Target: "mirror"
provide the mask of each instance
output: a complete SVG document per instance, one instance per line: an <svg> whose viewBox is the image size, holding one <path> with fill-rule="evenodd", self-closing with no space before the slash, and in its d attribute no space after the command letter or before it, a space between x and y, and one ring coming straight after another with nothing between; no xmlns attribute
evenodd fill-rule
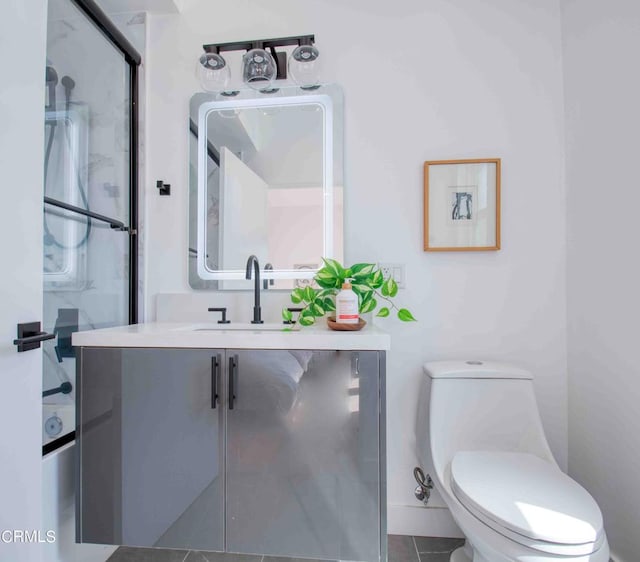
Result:
<svg viewBox="0 0 640 562"><path fill-rule="evenodd" d="M190 107L190 211L189 272L190 286L199 289L251 289L251 283L245 280L245 265L250 254L258 256L266 289L289 289L307 284L322 264L321 257L330 257L342 261L343 247L342 96L339 86L329 85L307 91L294 87L283 87L272 93L242 91L233 96L199 93L192 97Z"/></svg>

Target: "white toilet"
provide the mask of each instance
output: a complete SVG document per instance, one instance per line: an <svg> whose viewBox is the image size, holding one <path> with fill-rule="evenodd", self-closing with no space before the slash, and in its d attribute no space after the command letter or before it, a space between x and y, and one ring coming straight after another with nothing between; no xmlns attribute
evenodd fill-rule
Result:
<svg viewBox="0 0 640 562"><path fill-rule="evenodd" d="M424 364L425 375L418 408L417 425L418 458L424 472L429 474L467 540L465 545L451 554L450 562L545 562L562 560L569 562L609 562L609 550L599 507L587 491L560 470L548 446L538 412L530 372L509 365L475 361L443 361Z"/></svg>

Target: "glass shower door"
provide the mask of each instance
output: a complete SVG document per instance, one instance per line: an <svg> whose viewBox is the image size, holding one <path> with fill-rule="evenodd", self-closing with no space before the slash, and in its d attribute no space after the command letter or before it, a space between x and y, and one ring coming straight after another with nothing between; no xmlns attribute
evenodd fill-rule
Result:
<svg viewBox="0 0 640 562"><path fill-rule="evenodd" d="M44 189L44 286L43 329L57 336L44 344L43 363L43 446L45 452L72 439L75 428L75 354L71 344L71 334L76 331L128 324L132 321L130 310L130 263L131 187L130 182L131 68L122 52L69 0L49 4L46 83Z"/></svg>

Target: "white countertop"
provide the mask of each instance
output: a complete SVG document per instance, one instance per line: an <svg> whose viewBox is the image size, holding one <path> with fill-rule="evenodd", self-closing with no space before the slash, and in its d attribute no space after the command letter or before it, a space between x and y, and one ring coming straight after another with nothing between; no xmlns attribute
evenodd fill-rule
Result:
<svg viewBox="0 0 640 562"><path fill-rule="evenodd" d="M390 336L385 332L368 324L363 330L355 332L346 332L332 331L320 320L317 325L284 332L278 325L272 325L274 330L254 329L249 325L235 325L244 329L232 329L233 325L224 329L220 324L176 323L148 323L80 332L72 334L72 345L79 347L116 347L161 348L274 349L349 350L390 350Z"/></svg>

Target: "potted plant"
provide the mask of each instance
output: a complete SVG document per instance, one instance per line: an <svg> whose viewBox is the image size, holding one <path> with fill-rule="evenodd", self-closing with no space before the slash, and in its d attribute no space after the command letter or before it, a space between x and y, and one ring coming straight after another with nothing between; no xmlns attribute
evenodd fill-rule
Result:
<svg viewBox="0 0 640 562"><path fill-rule="evenodd" d="M314 324L316 320L335 310L335 297L346 280L351 281L352 289L358 296L360 314L372 313L377 310L376 317L388 317L394 312L401 321L410 322L416 320L407 308L398 308L393 301L398 292L398 285L392 276L385 278L379 266L371 263L358 263L346 268L335 260L322 258L325 266L318 270L313 279L318 288L310 286L294 289L291 293L292 302L301 306L302 310L296 321L302 326L309 326ZM283 321L293 322L293 313L285 307L282 312Z"/></svg>

